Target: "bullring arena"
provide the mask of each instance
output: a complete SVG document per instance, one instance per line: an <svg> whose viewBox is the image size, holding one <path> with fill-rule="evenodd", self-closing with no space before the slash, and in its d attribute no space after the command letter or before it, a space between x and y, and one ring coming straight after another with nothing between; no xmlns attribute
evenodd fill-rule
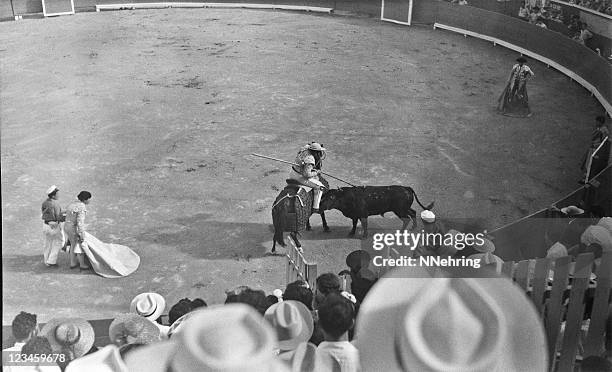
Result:
<svg viewBox="0 0 612 372"><path fill-rule="evenodd" d="M38 314L41 323L53 317L76 315L89 319L110 318L123 311L138 292L158 292L171 304L184 297L202 297L209 303L223 303L226 290L245 284L268 293L285 286L285 256L268 254L272 245L271 206L289 171L288 166L250 156L254 152L292 161L300 145L317 140L328 148L325 171L358 185L403 185L412 187L425 204L435 200L434 212L444 221L469 219L483 229L495 229L548 206L578 187L580 158L590 139L594 117L606 112L588 91L558 71L530 58L529 64L536 76L528 85L533 116L522 120L497 114L497 100L519 53L492 43L424 25L403 26L352 12L325 13L247 9L163 9L78 13L68 16L0 23L1 86L3 322L6 326L21 309ZM59 185L61 205L69 204L81 189L93 193L87 221L90 231L102 240L127 245L141 257L140 269L126 278L110 279L68 268L67 254L61 253L58 269L43 266L40 204L51 184ZM352 223L337 211L326 212L332 232L323 233L319 217L312 216L313 231L303 233L304 256L318 264L318 273L341 271L347 253L360 248L361 240L346 237ZM371 228L400 228L400 220L391 214L370 218ZM331 187L346 186L330 178Z"/></svg>

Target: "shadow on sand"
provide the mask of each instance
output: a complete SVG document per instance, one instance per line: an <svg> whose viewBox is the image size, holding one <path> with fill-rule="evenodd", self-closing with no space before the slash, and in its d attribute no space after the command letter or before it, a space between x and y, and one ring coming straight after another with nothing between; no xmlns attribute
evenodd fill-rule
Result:
<svg viewBox="0 0 612 372"><path fill-rule="evenodd" d="M212 214L202 213L191 216L177 218L156 229L150 229L135 238L139 241L170 247L175 247L179 251L190 255L195 258L218 259L247 259L264 257L272 249L273 227L270 223L260 222L226 222L214 220ZM346 239L349 228L342 226L331 226L331 232L323 233L320 220L316 215L311 218L313 226L313 231L306 231L302 233L301 240L323 240Z"/></svg>

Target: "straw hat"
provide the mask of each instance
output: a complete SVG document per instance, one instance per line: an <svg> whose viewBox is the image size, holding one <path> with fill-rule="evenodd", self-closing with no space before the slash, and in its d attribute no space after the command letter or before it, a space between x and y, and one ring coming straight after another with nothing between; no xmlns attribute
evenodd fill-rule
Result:
<svg viewBox="0 0 612 372"><path fill-rule="evenodd" d="M114 319L110 325L108 331L111 342L125 344L148 344L160 341L160 329L151 321L137 314L132 313L128 314L121 314Z"/></svg>
<svg viewBox="0 0 612 372"><path fill-rule="evenodd" d="M52 349L58 352L66 349L73 352L75 358L79 358L89 351L94 344L95 336L93 328L89 322L82 318L53 318L41 330L40 335L48 339Z"/></svg>
<svg viewBox="0 0 612 372"><path fill-rule="evenodd" d="M94 353L81 357L69 363L65 372L129 372L119 353L119 349L114 345L108 345Z"/></svg>
<svg viewBox="0 0 612 372"><path fill-rule="evenodd" d="M480 270L463 267L442 269L438 268L404 267L391 271L373 287L361 306L356 323L355 339L364 371L475 372L502 371L548 371L546 340L542 324L535 309L524 293L505 277L491 277L487 270Z"/></svg>
<svg viewBox="0 0 612 372"><path fill-rule="evenodd" d="M286 350L293 350L300 344L309 340L312 335L314 328L314 324L311 312L303 303L292 300L279 302L269 307L263 316L276 331L278 342L278 347L281 351Z"/></svg>
<svg viewBox="0 0 612 372"><path fill-rule="evenodd" d="M254 371L284 372L288 370L274 354L276 339L274 331L259 313L248 305L235 303L224 305L214 306L194 311L180 331L172 340L153 344L135 350L126 355L126 364L131 372L165 372L170 369L174 372L195 372L218 371L231 372Z"/></svg>
<svg viewBox="0 0 612 372"><path fill-rule="evenodd" d="M152 293L143 293L136 296L131 302L130 308L130 312L140 315L152 321L154 321L160 317L163 313L166 306L166 302L164 298L159 294L150 292Z"/></svg>

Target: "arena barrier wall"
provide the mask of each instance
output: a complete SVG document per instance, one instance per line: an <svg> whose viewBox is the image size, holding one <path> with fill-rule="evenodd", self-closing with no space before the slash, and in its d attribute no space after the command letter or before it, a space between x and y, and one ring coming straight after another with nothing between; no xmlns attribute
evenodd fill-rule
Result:
<svg viewBox="0 0 612 372"><path fill-rule="evenodd" d="M517 51L522 54L538 60L560 71L579 83L593 94L599 101L608 113L612 115L612 64L589 48L574 41L562 34L535 26L518 19L494 12L469 6L461 6L444 1L414 0L413 23L434 24L438 27L491 41Z"/></svg>
<svg viewBox="0 0 612 372"><path fill-rule="evenodd" d="M544 233L547 227L547 209L542 209L517 221L489 232L493 236L496 249L495 254L504 260L517 261L545 257L549 247L545 240ZM560 208L573 205L585 208L596 205L602 206L608 216L612 214L612 169L612 163L601 172L590 180L590 184L577 189L561 199L550 204Z"/></svg>

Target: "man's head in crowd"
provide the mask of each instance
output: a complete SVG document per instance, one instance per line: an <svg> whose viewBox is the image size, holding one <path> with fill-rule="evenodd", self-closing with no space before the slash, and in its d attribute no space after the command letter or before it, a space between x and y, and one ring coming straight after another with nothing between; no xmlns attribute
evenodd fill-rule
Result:
<svg viewBox="0 0 612 372"><path fill-rule="evenodd" d="M324 300L320 305L318 310L319 324L325 335L325 341L340 341L344 339L348 340L348 332L352 327L354 323L355 312L353 304L345 298L340 293L331 293L326 296Z"/></svg>
<svg viewBox="0 0 612 372"><path fill-rule="evenodd" d="M37 325L37 315L28 313L23 311L14 318L12 325L12 329L13 335L17 342L27 342L31 338L36 335L38 330Z"/></svg>
<svg viewBox="0 0 612 372"><path fill-rule="evenodd" d="M314 301L314 307L317 308L322 303L326 296L332 293L340 293L340 279L336 274L332 273L326 273L319 276L316 281L316 289Z"/></svg>
<svg viewBox="0 0 612 372"><path fill-rule="evenodd" d="M299 280L286 285L287 286L282 296L283 300L293 300L298 301L306 305L309 310L312 310L313 297L313 293L305 281Z"/></svg>
<svg viewBox="0 0 612 372"><path fill-rule="evenodd" d="M268 307L268 301L264 291L260 290L254 290L250 288L246 287L241 287L234 291L227 293L227 295L225 303L243 303L251 306L257 310L262 316Z"/></svg>
<svg viewBox="0 0 612 372"><path fill-rule="evenodd" d="M169 324L172 325L177 319L193 310L192 301L186 298L180 300L174 305L170 309L168 315L169 320Z"/></svg>

